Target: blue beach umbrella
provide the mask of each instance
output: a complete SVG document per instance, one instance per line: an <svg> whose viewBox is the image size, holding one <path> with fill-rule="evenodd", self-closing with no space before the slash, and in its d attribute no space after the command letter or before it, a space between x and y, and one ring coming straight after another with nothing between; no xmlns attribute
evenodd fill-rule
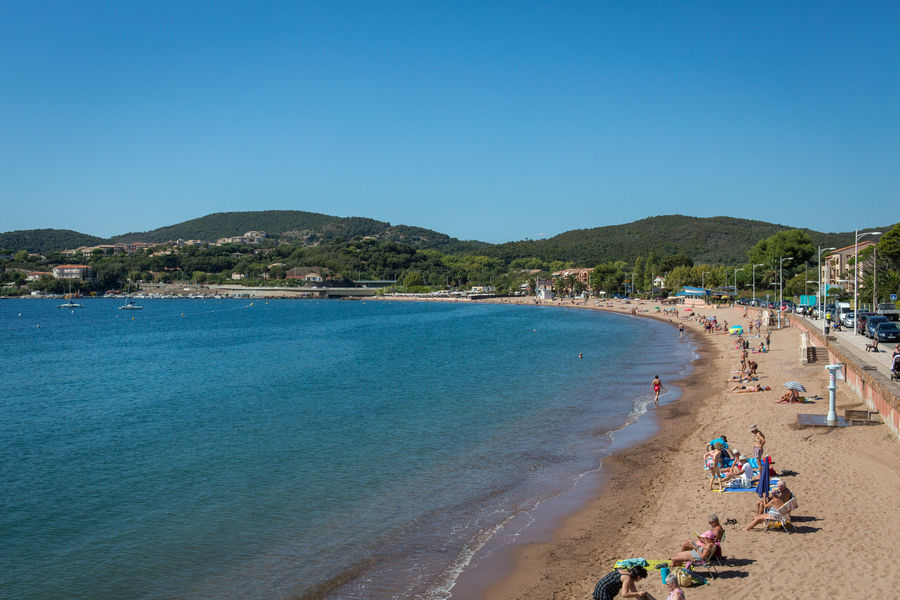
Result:
<svg viewBox="0 0 900 600"><path fill-rule="evenodd" d="M760 466L759 481L755 491L761 498L765 498L769 495L770 489L769 460L767 456Z"/></svg>

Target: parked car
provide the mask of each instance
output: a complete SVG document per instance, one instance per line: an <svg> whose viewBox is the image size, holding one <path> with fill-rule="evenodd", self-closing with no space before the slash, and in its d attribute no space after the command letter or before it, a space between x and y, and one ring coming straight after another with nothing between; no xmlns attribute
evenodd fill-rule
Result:
<svg viewBox="0 0 900 600"><path fill-rule="evenodd" d="M870 338L874 339L875 335L875 329L880 323L884 323L889 321L887 317L880 315L871 315L866 321L866 326L865 335Z"/></svg>
<svg viewBox="0 0 900 600"><path fill-rule="evenodd" d="M881 341L887 342L900 341L900 326L897 322L889 321L878 323L875 329L875 338Z"/></svg>
<svg viewBox="0 0 900 600"><path fill-rule="evenodd" d="M854 327L855 319L855 314L852 309L844 312L841 321L844 326L850 328Z"/></svg>
<svg viewBox="0 0 900 600"><path fill-rule="evenodd" d="M869 311L860 311L856 324L857 332L859 334L865 334L866 330L867 321L869 317L874 316L878 316L873 313Z"/></svg>

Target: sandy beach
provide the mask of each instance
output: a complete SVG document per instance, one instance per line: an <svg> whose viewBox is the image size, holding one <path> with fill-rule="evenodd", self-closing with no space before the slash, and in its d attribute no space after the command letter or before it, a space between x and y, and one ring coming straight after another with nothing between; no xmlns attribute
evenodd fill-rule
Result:
<svg viewBox="0 0 900 600"><path fill-rule="evenodd" d="M771 352L750 355L759 363L760 383L772 387L771 391L731 395L730 375L741 366L734 336L706 333L694 320L684 320L686 331L697 340L700 357L692 374L680 382L682 398L656 409L661 431L651 439L603 461L605 488L589 504L564 520L551 542L524 544L517 549L513 568L484 594L488 600L539 599L565 600L590 598L595 581L610 571L615 560L626 558L670 559L693 533L707 529L707 514L716 512L727 532L722 547L727 561L710 585L686 589L687 598L758 598L780 593L793 598L896 596L894 577L868 568L871 561L891 560L900 547L895 533L900 525L900 447L885 425L834 429L797 427L797 413L826 413L828 375L821 362L802 366L798 358L800 335L796 328L771 329ZM752 452L751 423L757 425L767 438L766 453L774 458L777 472L787 469L794 473L782 477L798 498L799 508L793 512L797 533L742 529L753 516L757 494L710 492L702 463L707 441L725 434L733 449ZM812 404L777 404L785 381L800 380L814 399ZM601 309L590 302L582 307L628 312L636 307L642 315L670 320L656 313L651 303L605 303ZM727 323L747 325L743 307L697 310ZM867 408L844 383L838 382L837 413L849 408ZM657 570L637 586L661 599L668 595ZM726 519L736 519L737 525L725 524ZM761 341L751 337L752 347Z"/></svg>

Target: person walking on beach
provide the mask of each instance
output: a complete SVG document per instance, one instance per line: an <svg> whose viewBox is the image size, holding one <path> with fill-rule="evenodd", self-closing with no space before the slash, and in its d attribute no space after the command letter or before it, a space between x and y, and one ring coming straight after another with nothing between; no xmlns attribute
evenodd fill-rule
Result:
<svg viewBox="0 0 900 600"><path fill-rule="evenodd" d="M765 338L765 343L767 353L768 352L770 345L770 332L767 331Z"/></svg>
<svg viewBox="0 0 900 600"><path fill-rule="evenodd" d="M747 362L748 354L747 350L744 348L742 343L741 358L741 371L745 371L747 366Z"/></svg>
<svg viewBox="0 0 900 600"><path fill-rule="evenodd" d="M651 384L652 389L655 394L654 403L655 401L655 406L659 407L659 397L661 389L661 382L657 374Z"/></svg>

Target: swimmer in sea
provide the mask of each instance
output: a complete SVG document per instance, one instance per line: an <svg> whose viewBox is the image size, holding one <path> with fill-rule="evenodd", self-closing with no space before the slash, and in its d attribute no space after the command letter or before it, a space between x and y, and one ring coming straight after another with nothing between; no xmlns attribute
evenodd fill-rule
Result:
<svg viewBox="0 0 900 600"><path fill-rule="evenodd" d="M661 382L657 374L652 382L651 387L655 394L655 406L659 406L659 397L661 389Z"/></svg>

